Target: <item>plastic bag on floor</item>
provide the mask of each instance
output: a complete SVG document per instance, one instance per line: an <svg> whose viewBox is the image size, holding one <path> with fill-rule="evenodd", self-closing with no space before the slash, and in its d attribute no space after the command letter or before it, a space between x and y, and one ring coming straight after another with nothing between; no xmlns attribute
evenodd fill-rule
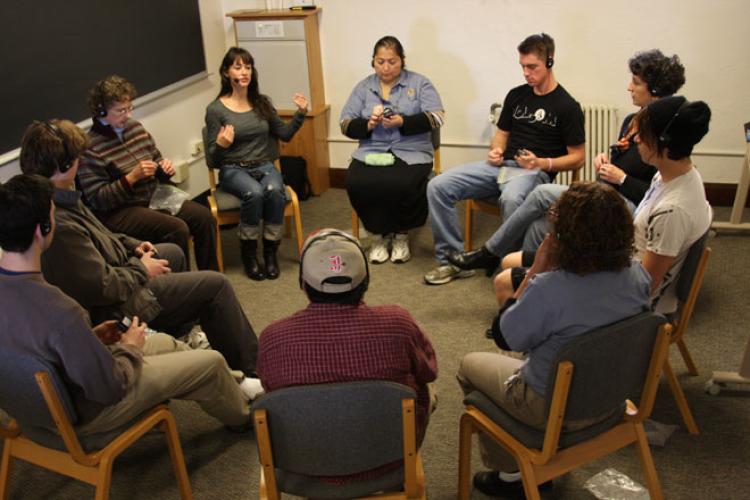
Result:
<svg viewBox="0 0 750 500"><path fill-rule="evenodd" d="M649 500L650 496L647 489L624 474L612 468L608 468L600 472L593 476L584 484L584 488L591 492L595 497L601 500Z"/></svg>
<svg viewBox="0 0 750 500"><path fill-rule="evenodd" d="M667 441L679 426L675 425L664 424L647 418L644 423L644 427L649 445L660 447L664 447Z"/></svg>

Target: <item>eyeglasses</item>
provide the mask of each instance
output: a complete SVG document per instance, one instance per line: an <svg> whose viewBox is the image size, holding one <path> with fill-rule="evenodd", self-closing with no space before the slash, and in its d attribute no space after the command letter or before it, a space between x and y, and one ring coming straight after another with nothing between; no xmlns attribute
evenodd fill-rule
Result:
<svg viewBox="0 0 750 500"><path fill-rule="evenodd" d="M130 105L116 109L115 108L111 108L110 110L114 115L118 116L122 116L133 112L134 108L134 107L131 103Z"/></svg>
<svg viewBox="0 0 750 500"><path fill-rule="evenodd" d="M552 205L547 211L547 218L550 222L554 223L557 219L559 215L559 213L556 206Z"/></svg>

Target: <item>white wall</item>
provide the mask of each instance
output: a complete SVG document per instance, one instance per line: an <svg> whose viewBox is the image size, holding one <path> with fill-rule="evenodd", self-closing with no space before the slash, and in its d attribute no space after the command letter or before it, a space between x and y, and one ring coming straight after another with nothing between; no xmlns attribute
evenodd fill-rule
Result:
<svg viewBox="0 0 750 500"><path fill-rule="evenodd" d="M439 90L448 115L443 134L443 168L483 157L493 128L486 122L490 103L501 100L508 89L523 82L515 47L527 34L544 31L555 37L557 48L555 71L559 80L581 103L600 103L618 105L622 116L633 110L626 89L628 78L627 59L639 50L659 48L667 54L678 53L686 67L687 83L681 91L689 98L707 100L714 113L710 132L693 155L707 182L736 182L744 149L742 123L750 119L750 67L742 50L750 45L746 21L749 10L747 0L681 0L616 2L612 0L536 0L528 3L521 0L385 0L375 3L365 0L317 0L322 9L320 29L327 102L332 106L329 134L332 167L345 167L354 145L338 131L338 115L354 84L371 72L370 61L372 46L379 37L389 33L399 37L405 47L408 67L429 76ZM231 21L224 15L232 10L264 8L265 0L199 0L209 78L137 109L134 114L154 136L163 153L177 162L190 161L191 144L199 139L205 107L215 96L219 86L216 71L227 46L234 43ZM194 195L206 189L207 181L202 161L194 161L186 188ZM0 181L19 171L16 160L0 168Z"/></svg>

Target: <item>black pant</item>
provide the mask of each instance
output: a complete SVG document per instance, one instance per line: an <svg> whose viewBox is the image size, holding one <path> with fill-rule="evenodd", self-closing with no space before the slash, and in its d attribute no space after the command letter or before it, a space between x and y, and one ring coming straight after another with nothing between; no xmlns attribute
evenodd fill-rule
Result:
<svg viewBox="0 0 750 500"><path fill-rule="evenodd" d="M397 157L394 166L369 166L353 158L348 170L346 185L350 202L368 231L375 234L386 234L404 231L424 225L428 214L428 208L426 196L426 188L432 168L432 163L408 165Z"/></svg>
<svg viewBox="0 0 750 500"><path fill-rule="evenodd" d="M205 270L218 270L218 263L216 251L216 227L215 222L208 208L191 200L186 200L181 208L180 212L175 216L146 207L136 206L124 207L105 214L98 214L101 221L112 231L126 234L137 239L154 243L173 243L179 246L188 257L189 255L189 241L191 234L194 241L195 256L198 269Z"/></svg>
<svg viewBox="0 0 750 500"><path fill-rule="evenodd" d="M195 323L199 323L206 335L213 349L223 354L230 368L243 371L247 375L255 375L258 344L257 338L242 308L228 279L222 274L212 271L195 271L193 272L177 272L161 275L148 281L146 285L154 294L162 308L158 316L148 326L175 336L186 334Z"/></svg>

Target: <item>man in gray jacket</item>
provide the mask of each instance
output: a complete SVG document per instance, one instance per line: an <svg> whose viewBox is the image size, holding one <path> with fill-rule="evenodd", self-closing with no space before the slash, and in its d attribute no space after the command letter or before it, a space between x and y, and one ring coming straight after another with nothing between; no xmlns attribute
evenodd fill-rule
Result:
<svg viewBox="0 0 750 500"><path fill-rule="evenodd" d="M224 275L211 271L181 272L185 267L185 258L178 246L171 244L154 245L124 235L110 232L80 200L80 192L75 190L75 179L80 155L87 147L86 135L69 120L54 120L46 122L33 122L23 136L20 160L22 171L27 174L38 174L51 180L55 189L57 235L42 259L42 268L45 278L88 310L94 323L113 318L138 316L153 328L178 337L188 332L195 323L200 323L213 348L222 354L231 368L242 371L247 377L254 377L257 352L257 338L239 303L231 285Z"/></svg>

